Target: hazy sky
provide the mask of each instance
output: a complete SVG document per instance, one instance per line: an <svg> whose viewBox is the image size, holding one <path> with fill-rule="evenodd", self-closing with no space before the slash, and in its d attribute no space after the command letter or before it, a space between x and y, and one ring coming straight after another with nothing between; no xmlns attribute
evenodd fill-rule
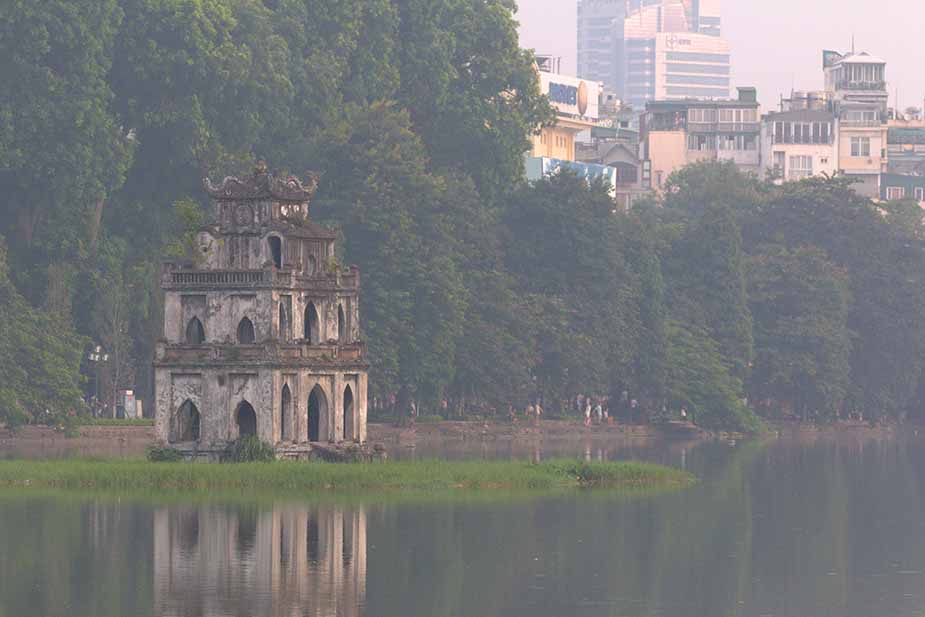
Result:
<svg viewBox="0 0 925 617"><path fill-rule="evenodd" d="M823 87L821 49L849 50L852 32L855 36L857 51L866 51L887 61L887 76L893 107L898 87L900 109L913 105L920 107L925 96L925 0L723 0L723 32L732 45L733 85L755 85L763 105L776 107L781 93L788 94L792 90L817 90ZM522 46L563 57L563 72L574 73L576 52L576 0L519 0Z"/></svg>

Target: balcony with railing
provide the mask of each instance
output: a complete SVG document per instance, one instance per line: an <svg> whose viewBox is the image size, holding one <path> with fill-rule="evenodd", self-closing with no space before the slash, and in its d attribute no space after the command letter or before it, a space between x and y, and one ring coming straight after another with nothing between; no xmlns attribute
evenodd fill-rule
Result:
<svg viewBox="0 0 925 617"><path fill-rule="evenodd" d="M760 133L760 122L692 122L688 121L687 126L688 132L693 133Z"/></svg>
<svg viewBox="0 0 925 617"><path fill-rule="evenodd" d="M843 91L879 92L886 92L886 82L877 80L873 81L855 80L841 80L836 82L836 89Z"/></svg>
<svg viewBox="0 0 925 617"><path fill-rule="evenodd" d="M192 364L196 365L234 363L264 363L268 364L287 363L333 364L342 363L361 363L365 361L367 348L366 343L362 342L343 344L332 343L321 345L312 345L305 341L287 342L271 341L263 344L249 345L232 344L178 345L162 344L157 355L157 363L172 364Z"/></svg>
<svg viewBox="0 0 925 617"><path fill-rule="evenodd" d="M359 271L353 267L346 269L307 275L295 270L270 268L259 270L246 270L238 269L214 270L196 269L168 263L164 266L162 277L162 286L166 289L249 289L290 288L294 286L304 289L334 289L357 290L359 285Z"/></svg>

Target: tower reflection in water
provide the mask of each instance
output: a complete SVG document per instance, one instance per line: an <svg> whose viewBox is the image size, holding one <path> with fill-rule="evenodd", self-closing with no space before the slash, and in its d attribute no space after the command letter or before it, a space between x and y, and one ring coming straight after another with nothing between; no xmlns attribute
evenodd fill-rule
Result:
<svg viewBox="0 0 925 617"><path fill-rule="evenodd" d="M174 507L159 509L154 514L154 614L158 616L191 615L207 617L232 615L359 617L365 601L367 556L365 511L333 507L310 509L293 505L281 505L270 508Z"/></svg>

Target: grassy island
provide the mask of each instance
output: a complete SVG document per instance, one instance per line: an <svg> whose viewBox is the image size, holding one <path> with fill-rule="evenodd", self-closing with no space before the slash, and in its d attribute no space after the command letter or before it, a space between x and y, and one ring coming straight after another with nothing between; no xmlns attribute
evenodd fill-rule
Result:
<svg viewBox="0 0 925 617"><path fill-rule="evenodd" d="M681 488L692 483L694 478L686 472L658 465L633 462L586 462L567 460L555 460L537 464L514 461L487 462L483 461L452 462L438 461L393 462L373 464L313 464L286 462L233 464L156 463L139 460L66 460L62 461L0 461L0 488L87 489L129 491L300 491L313 492L484 490L546 490L568 488L653 489Z"/></svg>

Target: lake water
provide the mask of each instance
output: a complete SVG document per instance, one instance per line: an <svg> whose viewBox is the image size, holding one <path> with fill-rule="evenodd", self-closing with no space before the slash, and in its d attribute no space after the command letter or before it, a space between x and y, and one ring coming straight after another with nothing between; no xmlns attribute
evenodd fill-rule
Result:
<svg viewBox="0 0 925 617"><path fill-rule="evenodd" d="M286 499L253 504L241 499L182 502L96 496L0 493L0 617L255 616L486 617L490 616L763 617L897 617L925 615L925 442L914 438L858 438L781 439L767 444L710 444L654 448L633 455L687 467L703 479L698 486L679 493L631 497L595 492L544 497L462 496L448 500L355 500L315 503ZM578 456L610 456L606 451L581 452Z"/></svg>

